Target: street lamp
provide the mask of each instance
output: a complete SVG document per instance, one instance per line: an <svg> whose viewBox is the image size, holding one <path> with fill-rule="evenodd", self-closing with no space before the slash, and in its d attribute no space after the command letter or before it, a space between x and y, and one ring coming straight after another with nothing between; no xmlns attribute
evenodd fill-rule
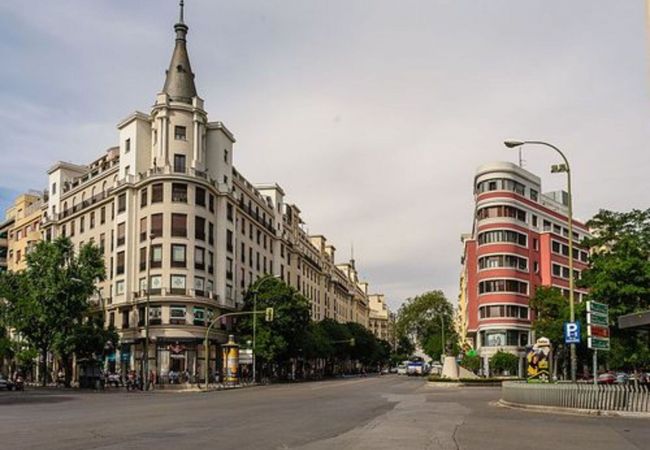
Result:
<svg viewBox="0 0 650 450"><path fill-rule="evenodd" d="M149 236L147 262L147 270L146 274L147 282L147 288L145 310L145 339L143 352L144 354L143 369L144 387L145 391L149 391L149 316L150 297L151 283L150 271L152 259L152 241L155 236L152 232Z"/></svg>
<svg viewBox="0 0 650 450"><path fill-rule="evenodd" d="M565 172L567 176L568 202L568 224L569 234L568 238L569 254L569 292L570 314L570 321L575 323L574 290L573 249L573 224L572 195L571 174L569 161L561 150L554 145L541 141L531 141L505 140L504 145L509 148L515 148L527 144L541 145L551 148L559 154L565 164L553 165L551 169L551 173L558 173ZM576 356L576 346L573 342L570 346L571 372L571 381L576 382L577 361Z"/></svg>
<svg viewBox="0 0 650 450"><path fill-rule="evenodd" d="M281 277L277 275L267 275L258 280L253 290L253 318L252 361L252 366L253 383L257 382L256 381L256 328L257 306L257 298L260 288L263 284L269 280L275 279L279 279Z"/></svg>

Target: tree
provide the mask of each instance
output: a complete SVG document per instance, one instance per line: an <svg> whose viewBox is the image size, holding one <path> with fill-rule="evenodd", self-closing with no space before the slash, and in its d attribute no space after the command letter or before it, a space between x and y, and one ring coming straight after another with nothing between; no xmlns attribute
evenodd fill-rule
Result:
<svg viewBox="0 0 650 450"><path fill-rule="evenodd" d="M8 320L11 326L36 349L40 352L42 359L42 380L43 386L47 381L47 355L50 350L55 350L61 359L65 371L66 385L70 385L72 356L75 350L72 338L77 327L81 325L90 312L89 298L95 291L95 283L104 279L105 275L104 261L99 248L91 244L86 244L75 254L72 244L68 238L61 237L53 241L40 241L27 256L27 269L19 273L6 272L0 280L0 296L6 299Z"/></svg>
<svg viewBox="0 0 650 450"><path fill-rule="evenodd" d="M506 352L502 350L498 350L490 359L490 367L495 373L502 374L506 373L510 375L517 374L518 369L519 359L516 355Z"/></svg>
<svg viewBox="0 0 650 450"><path fill-rule="evenodd" d="M588 299L609 304L609 310L611 337L611 352L605 352L610 366L618 368L636 368L650 365L650 343L647 336L642 335L634 330L621 330L616 327L618 316L644 310L650 308L650 209L620 213L606 210L599 211L587 224L589 228L595 230L592 237L584 240L584 244L592 249L589 268L583 271L579 285L589 289Z"/></svg>
<svg viewBox="0 0 650 450"><path fill-rule="evenodd" d="M305 342L310 320L310 302L297 291L280 280L265 278L257 281L245 294L243 311L253 311L255 293L257 290L257 310L262 311L269 306L274 308L274 322L265 322L261 317L257 317L256 338L256 363L260 364L283 363L299 355ZM252 316L244 316L237 324L237 330L242 337L246 339L252 338L252 330L253 320Z"/></svg>
<svg viewBox="0 0 650 450"><path fill-rule="evenodd" d="M466 354L463 358L460 364L462 367L475 373L480 369L481 359L477 354L469 355Z"/></svg>
<svg viewBox="0 0 650 450"><path fill-rule="evenodd" d="M457 337L453 325L454 312L451 303L447 300L442 292L437 290L428 292L416 297L407 299L405 303L399 308L396 326L396 330L400 338L413 336L428 356L434 359L439 359L443 348L442 336L444 330L444 346L447 351L454 351L457 346Z"/></svg>

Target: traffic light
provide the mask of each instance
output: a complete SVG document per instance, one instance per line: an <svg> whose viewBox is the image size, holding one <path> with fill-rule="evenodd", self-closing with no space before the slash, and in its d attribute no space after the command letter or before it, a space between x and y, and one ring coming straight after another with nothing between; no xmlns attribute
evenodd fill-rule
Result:
<svg viewBox="0 0 650 450"><path fill-rule="evenodd" d="M265 321L268 322L272 322L274 319L274 309L271 307L267 307L265 311Z"/></svg>
<svg viewBox="0 0 650 450"><path fill-rule="evenodd" d="M350 346L353 346L354 347L356 342L355 339L356 338L351 338L350 341Z"/></svg>

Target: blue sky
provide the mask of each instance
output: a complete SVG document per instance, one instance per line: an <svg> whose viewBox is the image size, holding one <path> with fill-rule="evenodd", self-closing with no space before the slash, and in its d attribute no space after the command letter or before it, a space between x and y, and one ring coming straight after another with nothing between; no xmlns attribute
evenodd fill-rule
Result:
<svg viewBox="0 0 650 450"><path fill-rule="evenodd" d="M516 158L500 144L507 137L548 140L565 149L574 167L576 214L586 220L600 208L623 210L648 207L650 152L650 75L643 0L607 1L432 0L426 1L226 1L186 0L186 20L189 25L189 49L199 95L205 99L210 119L223 121L236 135L235 164L252 182L278 182L301 209L311 232L325 234L337 247L340 258L347 258L352 241L360 270L374 290L386 292L393 307L406 297L438 287L455 299L461 250L459 235L471 228L473 172L485 161ZM172 26L177 16L176 0L50 1L27 0L0 4L0 47L5 63L0 74L0 147L3 153L3 174L0 178L0 209L18 191L45 188L46 171L57 159L86 164L117 141L116 124L134 110L148 111L162 85L173 44ZM546 190L560 188L563 178L547 174L554 155L537 148L525 149L526 168L542 176Z"/></svg>

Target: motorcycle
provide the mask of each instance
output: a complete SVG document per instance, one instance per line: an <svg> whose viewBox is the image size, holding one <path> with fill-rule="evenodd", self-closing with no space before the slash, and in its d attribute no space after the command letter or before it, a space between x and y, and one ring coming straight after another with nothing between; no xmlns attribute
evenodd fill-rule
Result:
<svg viewBox="0 0 650 450"><path fill-rule="evenodd" d="M18 376L17 378L16 376L14 388L17 391L24 391L24 380L22 376Z"/></svg>

